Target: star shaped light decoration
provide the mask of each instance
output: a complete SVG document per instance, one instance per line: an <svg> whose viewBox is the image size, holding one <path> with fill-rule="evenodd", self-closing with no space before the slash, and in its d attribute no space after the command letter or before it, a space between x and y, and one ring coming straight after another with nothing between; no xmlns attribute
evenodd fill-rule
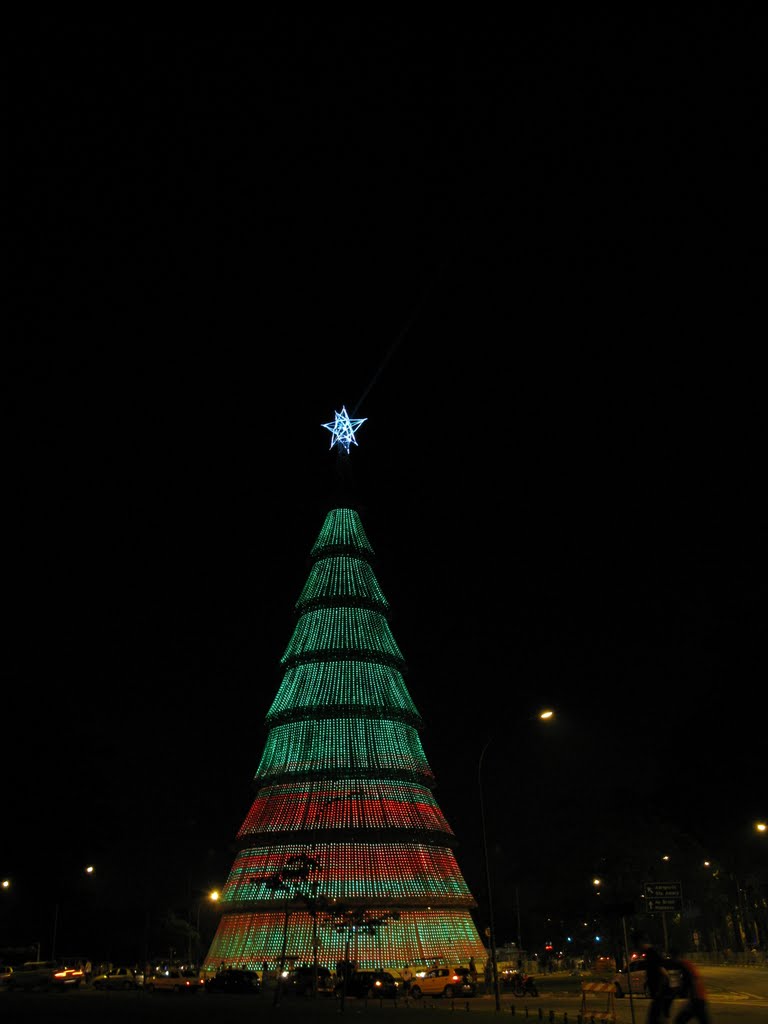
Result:
<svg viewBox="0 0 768 1024"><path fill-rule="evenodd" d="M351 443L358 444L355 438L355 433L367 418L350 419L345 407L343 405L341 412L335 411L335 421L322 424L323 427L331 431L332 436L330 448L338 443L344 450L348 455Z"/></svg>

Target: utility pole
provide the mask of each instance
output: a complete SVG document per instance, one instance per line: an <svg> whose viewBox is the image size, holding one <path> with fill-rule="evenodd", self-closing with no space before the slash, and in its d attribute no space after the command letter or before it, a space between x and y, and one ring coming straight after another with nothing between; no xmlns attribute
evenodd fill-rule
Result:
<svg viewBox="0 0 768 1024"><path fill-rule="evenodd" d="M488 935L490 947L490 955L495 1002L495 1008L497 1012L501 1012L501 1005L499 985L494 922L491 877L487 842L486 827L482 780L482 764L484 756L492 740L488 740L482 750L478 763L478 787L480 802L481 824L486 875L486 886L487 890L489 922Z"/></svg>
<svg viewBox="0 0 768 1024"><path fill-rule="evenodd" d="M517 927L517 931L518 949L521 953L523 948L522 945L521 934L520 911L519 888L516 884L515 889L516 905Z"/></svg>

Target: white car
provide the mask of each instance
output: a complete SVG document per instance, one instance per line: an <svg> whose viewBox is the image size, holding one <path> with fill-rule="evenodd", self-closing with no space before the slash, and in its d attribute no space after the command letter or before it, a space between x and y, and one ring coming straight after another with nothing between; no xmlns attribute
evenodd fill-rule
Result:
<svg viewBox="0 0 768 1024"><path fill-rule="evenodd" d="M204 980L198 971L173 967L165 971L156 973L144 979L144 986L147 992L152 993L162 991L167 991L179 994L187 992L192 993L204 990Z"/></svg>
<svg viewBox="0 0 768 1024"><path fill-rule="evenodd" d="M8 980L7 985L9 990L41 988L42 989L58 989L72 987L77 988L82 983L84 976L82 969L69 967L54 961L32 961L24 963L20 968L14 969Z"/></svg>
<svg viewBox="0 0 768 1024"><path fill-rule="evenodd" d="M93 977L92 984L95 989L102 990L127 990L136 989L144 984L143 974L128 966L118 966L106 973L98 974Z"/></svg>
<svg viewBox="0 0 768 1024"><path fill-rule="evenodd" d="M638 957L630 962L629 977L625 971L619 971L614 976L615 997L622 998L628 994L631 986L632 995L649 997L646 978L646 966L644 957ZM680 974L679 970L667 967L671 987L673 990L680 987Z"/></svg>
<svg viewBox="0 0 768 1024"><path fill-rule="evenodd" d="M477 985L472 979L468 968L458 966L456 967L435 967L422 972L418 972L410 987L410 996L416 1000L425 995L446 998L477 995Z"/></svg>

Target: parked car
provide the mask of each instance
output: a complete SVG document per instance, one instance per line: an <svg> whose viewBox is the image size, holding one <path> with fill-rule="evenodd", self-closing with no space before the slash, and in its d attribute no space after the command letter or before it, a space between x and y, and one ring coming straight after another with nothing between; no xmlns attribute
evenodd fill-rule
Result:
<svg viewBox="0 0 768 1024"><path fill-rule="evenodd" d="M8 990L42 988L40 989L77 988L82 982L85 975L81 968L63 966L56 961L30 961L23 964L20 968L14 969L7 983Z"/></svg>
<svg viewBox="0 0 768 1024"><path fill-rule="evenodd" d="M187 992L192 993L204 990L204 980L197 971L170 967L167 971L156 973L145 979L144 984L145 989L150 993L158 991L169 991L179 994Z"/></svg>
<svg viewBox="0 0 768 1024"><path fill-rule="evenodd" d="M205 979L204 986L206 993L257 994L261 991L261 982L257 973L246 969L230 968L225 968L215 975Z"/></svg>
<svg viewBox="0 0 768 1024"><path fill-rule="evenodd" d="M314 990L314 965L297 967L292 970L283 972L280 981L282 992L305 996L310 996ZM330 971L327 967L317 966L318 978L317 993L323 995L332 995L334 991L334 981Z"/></svg>
<svg viewBox="0 0 768 1024"><path fill-rule="evenodd" d="M396 998L400 990L400 985L394 975L385 971L356 971L349 974L346 980L345 995L360 998ZM335 993L338 998L344 991L344 979L337 981Z"/></svg>
<svg viewBox="0 0 768 1024"><path fill-rule="evenodd" d="M646 967L644 955L630 960L629 977L625 971L618 971L614 976L615 995L621 999L630 992L630 986L633 995L649 997L646 978ZM679 970L667 967L671 989L680 988L681 978Z"/></svg>
<svg viewBox="0 0 768 1024"><path fill-rule="evenodd" d="M92 984L95 989L104 990L125 990L136 989L143 985L144 981L143 974L128 966L117 966L106 972L93 975Z"/></svg>
<svg viewBox="0 0 768 1024"><path fill-rule="evenodd" d="M441 997L449 998L459 996L475 996L477 991L477 985L472 979L469 969L462 967L436 967L423 972L418 972L411 984L410 991L410 996L416 999L428 994L434 998Z"/></svg>

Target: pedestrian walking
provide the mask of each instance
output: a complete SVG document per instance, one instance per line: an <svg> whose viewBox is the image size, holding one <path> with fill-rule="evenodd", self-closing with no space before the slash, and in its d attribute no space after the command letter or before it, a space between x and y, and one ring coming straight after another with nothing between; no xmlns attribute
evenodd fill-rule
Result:
<svg viewBox="0 0 768 1024"><path fill-rule="evenodd" d="M85 983L86 985L90 984L92 975L92 964L90 960L86 960L83 970Z"/></svg>
<svg viewBox="0 0 768 1024"><path fill-rule="evenodd" d="M677 956L673 953L671 963L680 973L680 987L677 994L686 1001L674 1018L674 1024L687 1024L691 1021L696 1021L700 1024L711 1024L711 1016L709 1010L708 995L698 968L694 963L685 958Z"/></svg>
<svg viewBox="0 0 768 1024"><path fill-rule="evenodd" d="M493 962L490 958L485 961L484 968L484 987L486 994L494 993Z"/></svg>
<svg viewBox="0 0 768 1024"><path fill-rule="evenodd" d="M405 995L409 994L410 989L413 977L413 973L410 966L406 966L400 973L403 981L403 991Z"/></svg>
<svg viewBox="0 0 768 1024"><path fill-rule="evenodd" d="M472 981L476 986L477 982L478 975L475 962L474 957L470 956L469 961L469 968L470 976Z"/></svg>
<svg viewBox="0 0 768 1024"><path fill-rule="evenodd" d="M646 985L651 1001L648 1012L647 1024L660 1024L668 1020L674 995L671 988L667 967L669 960L662 957L661 953L652 944L645 944L644 949L644 959L646 970Z"/></svg>

